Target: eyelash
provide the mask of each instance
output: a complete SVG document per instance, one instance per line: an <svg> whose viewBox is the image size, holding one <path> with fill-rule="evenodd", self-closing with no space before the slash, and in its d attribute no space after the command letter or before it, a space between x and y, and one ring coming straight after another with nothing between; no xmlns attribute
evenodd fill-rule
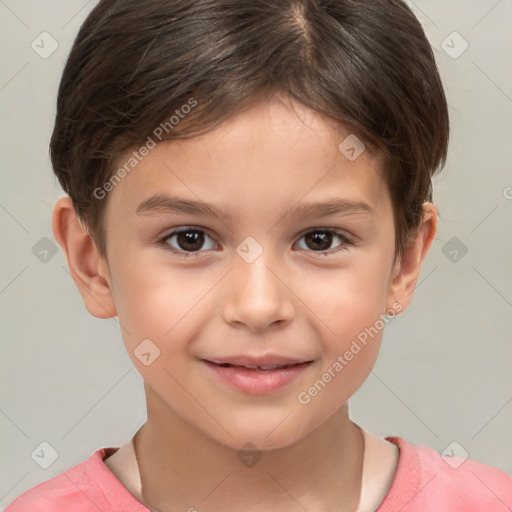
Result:
<svg viewBox="0 0 512 512"><path fill-rule="evenodd" d="M204 234L213 239L205 230L192 227L187 227L181 229L175 230L158 240L158 243L162 245L164 249L171 252L179 257L188 258L192 257L193 258L200 257L200 253L207 252L202 250L186 252L182 250L178 250L168 244L168 240L177 235L189 232L199 232ZM315 251L311 250L307 251L317 254L321 257L324 257L346 251L352 246L355 245L345 234L338 230L325 228L323 229L313 229L303 234L300 239L301 239L310 234L317 233L328 234L332 234L340 238L342 242L337 248L327 251Z"/></svg>

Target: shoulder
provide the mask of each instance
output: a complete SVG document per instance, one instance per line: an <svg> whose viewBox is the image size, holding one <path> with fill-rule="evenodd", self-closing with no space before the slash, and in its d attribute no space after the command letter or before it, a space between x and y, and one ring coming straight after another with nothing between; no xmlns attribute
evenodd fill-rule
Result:
<svg viewBox="0 0 512 512"><path fill-rule="evenodd" d="M76 512L88 512L92 510L111 510L97 481L108 478L107 469L102 460L115 451L115 448L103 448L93 453L88 459L76 465L64 472L29 489L12 501L3 512L30 512L43 511L62 512L72 510Z"/></svg>
<svg viewBox="0 0 512 512"><path fill-rule="evenodd" d="M506 512L512 510L512 477L501 470L473 460L459 457L444 457L432 448L425 446L413 446L400 437L388 437L387 440L398 446L400 453L396 474L388 494L377 511L386 512L397 509L398 504L404 507L401 512L426 511L444 512L449 511L480 512L485 509L495 512Z"/></svg>

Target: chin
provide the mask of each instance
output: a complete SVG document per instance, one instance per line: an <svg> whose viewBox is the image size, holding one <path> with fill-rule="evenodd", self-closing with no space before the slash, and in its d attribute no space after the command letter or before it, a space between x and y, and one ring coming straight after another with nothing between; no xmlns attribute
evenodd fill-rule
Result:
<svg viewBox="0 0 512 512"><path fill-rule="evenodd" d="M222 430L218 431L218 435L210 436L219 443L237 450L241 450L248 445L253 445L258 451L265 451L284 448L293 444L305 437L314 427L312 425L310 430L305 422L298 422L293 413L286 418L289 412L285 413L281 411L277 414L275 412L266 414L261 412L247 413L242 413L236 417L226 418L223 424L229 434Z"/></svg>

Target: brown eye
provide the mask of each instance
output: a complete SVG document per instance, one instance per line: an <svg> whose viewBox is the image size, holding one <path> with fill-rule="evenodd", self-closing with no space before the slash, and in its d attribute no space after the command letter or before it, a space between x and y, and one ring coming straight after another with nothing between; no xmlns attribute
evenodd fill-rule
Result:
<svg viewBox="0 0 512 512"><path fill-rule="evenodd" d="M198 231L188 231L184 232L181 232L176 235L177 236L176 240L180 249L187 251L195 251L199 250L204 242L204 234Z"/></svg>
<svg viewBox="0 0 512 512"><path fill-rule="evenodd" d="M323 251L329 249L332 243L333 236L332 233L316 232L305 235L306 244L310 249Z"/></svg>
<svg viewBox="0 0 512 512"><path fill-rule="evenodd" d="M202 252L201 249L203 249L205 244L205 240L211 239L204 231L196 229L189 228L185 229L174 231L162 239L161 243L171 251L187 256L187 253ZM216 244L212 241L210 243L210 247L206 246L206 250L215 248Z"/></svg>
<svg viewBox="0 0 512 512"><path fill-rule="evenodd" d="M315 230L305 234L302 238L305 242L305 247L300 248L303 249L328 255L347 248L347 246L351 245L349 240L342 234L334 230ZM340 241L333 249L331 246L336 239Z"/></svg>

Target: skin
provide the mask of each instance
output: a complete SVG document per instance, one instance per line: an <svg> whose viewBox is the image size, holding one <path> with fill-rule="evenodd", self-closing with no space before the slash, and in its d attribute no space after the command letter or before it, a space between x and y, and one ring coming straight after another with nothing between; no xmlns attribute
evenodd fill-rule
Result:
<svg viewBox="0 0 512 512"><path fill-rule="evenodd" d="M126 350L145 382L148 418L137 435L137 453L142 485L140 501L156 510L304 510L356 510L360 494L363 448L359 429L349 418L347 401L366 379L375 362L383 333L381 329L307 405L298 401L299 392L307 391L350 346L359 334L391 310L408 308L424 259L437 230L437 209L426 203L422 223L413 242L406 248L401 262L395 260L393 211L389 193L380 171L382 161L368 149L352 162L337 147L349 134L318 113L278 95L255 105L200 137L160 144L109 193L106 210L107 259L100 257L92 238L81 228L69 198L61 198L54 208L53 229L89 313L102 319L118 315ZM198 358L271 352L314 361L293 383L270 395L250 395L231 389L213 375ZM165 213L138 215L134 212L141 201L159 193L226 206L234 213L230 220L209 215ZM376 213L354 212L321 217L284 215L298 203L329 200L336 196L368 203ZM206 232L200 251L185 259L158 242L173 230L186 225ZM160 356L147 367L133 354L137 346L148 337L160 349ZM264 251L254 262L248 264L235 250L250 235ZM254 467L243 466L236 453L249 441L263 454ZM334 235L320 248L304 234L326 228L339 230L351 244ZM183 253L191 246L172 238L166 244Z"/></svg>

